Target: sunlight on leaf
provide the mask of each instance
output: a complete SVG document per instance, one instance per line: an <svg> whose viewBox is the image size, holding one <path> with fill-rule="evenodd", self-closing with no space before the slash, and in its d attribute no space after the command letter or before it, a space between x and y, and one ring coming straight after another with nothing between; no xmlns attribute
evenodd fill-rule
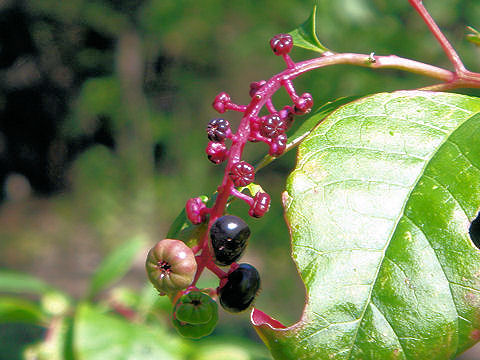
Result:
<svg viewBox="0 0 480 360"><path fill-rule="evenodd" d="M323 53L329 51L318 39L316 33L316 7L315 5L311 14L307 20L299 27L295 29L289 33L293 39L294 45L305 49L314 51L319 53Z"/></svg>

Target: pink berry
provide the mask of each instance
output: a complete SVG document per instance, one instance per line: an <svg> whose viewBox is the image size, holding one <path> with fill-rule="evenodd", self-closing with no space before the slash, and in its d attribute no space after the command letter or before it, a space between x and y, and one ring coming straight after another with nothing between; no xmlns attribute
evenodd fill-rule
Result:
<svg viewBox="0 0 480 360"><path fill-rule="evenodd" d="M209 160L215 164L219 164L225 160L226 160L228 156L228 152L227 147L224 142L218 142L210 141L207 146L206 149L206 153L208 157Z"/></svg>
<svg viewBox="0 0 480 360"><path fill-rule="evenodd" d="M248 163L244 161L240 161L233 166L229 174L236 187L245 186L249 184L254 181L254 167Z"/></svg>
<svg viewBox="0 0 480 360"><path fill-rule="evenodd" d="M267 193L263 192L257 192L254 198L254 202L252 206L249 211L249 215L257 218L261 217L269 210L270 204L270 197Z"/></svg>
<svg viewBox="0 0 480 360"><path fill-rule="evenodd" d="M265 116L262 120L262 122L259 130L261 135L268 138L275 138L286 131L286 125L285 121L281 119L277 113L276 113Z"/></svg>
<svg viewBox="0 0 480 360"><path fill-rule="evenodd" d="M195 225L202 223L206 220L205 212L206 206L201 199L197 197L198 198L192 198L187 201L185 209L186 209L186 213L189 220Z"/></svg>
<svg viewBox="0 0 480 360"><path fill-rule="evenodd" d="M213 104L212 104L215 110L220 113L224 113L227 109L226 108L226 104L230 103L231 98L230 97L227 93L223 92L220 92L215 98Z"/></svg>
<svg viewBox="0 0 480 360"><path fill-rule="evenodd" d="M270 146L269 154L272 156L278 156L282 154L285 151L287 142L287 138L286 134L281 134L273 140Z"/></svg>
<svg viewBox="0 0 480 360"><path fill-rule="evenodd" d="M294 107L294 111L296 115L303 115L311 111L311 109L313 105L313 99L311 94L309 93L303 93L295 102Z"/></svg>
<svg viewBox="0 0 480 360"><path fill-rule="evenodd" d="M289 53L293 46L293 40L290 34L278 34L273 37L270 41L270 45L275 55L284 55Z"/></svg>

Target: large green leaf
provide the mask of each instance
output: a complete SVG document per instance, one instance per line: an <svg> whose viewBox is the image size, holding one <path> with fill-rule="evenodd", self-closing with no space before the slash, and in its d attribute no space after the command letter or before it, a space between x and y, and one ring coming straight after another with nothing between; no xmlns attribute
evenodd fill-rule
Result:
<svg viewBox="0 0 480 360"><path fill-rule="evenodd" d="M301 321L283 330L279 324L255 311L251 315L256 328L276 359L379 359L450 359L480 340L480 251L472 244L468 233L470 222L476 217L480 207L480 99L454 94L413 91L376 94L359 100L336 110L300 145L297 166L288 179L284 202L292 239L293 256L307 290L307 301Z"/></svg>

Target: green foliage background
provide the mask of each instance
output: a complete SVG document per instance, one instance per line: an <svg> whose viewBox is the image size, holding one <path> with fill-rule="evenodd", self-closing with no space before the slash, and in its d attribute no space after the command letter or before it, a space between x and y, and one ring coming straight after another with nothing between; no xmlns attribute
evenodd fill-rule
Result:
<svg viewBox="0 0 480 360"><path fill-rule="evenodd" d="M46 194L34 190L29 197L16 196L15 188L5 187L0 217L0 267L35 273L78 298L89 292L87 280L104 256L120 244L140 238L146 242L125 282L129 288L140 289L144 283L143 259L149 246L163 237L188 198L213 193L224 171L209 163L203 151L207 142L204 129L210 119L217 116L210 105L217 92L227 91L237 103L248 103L248 83L268 78L283 69L283 61L271 53L268 41L276 33L290 31L304 21L312 10L312 1L175 1L171 0L119 1L97 0L25 0L0 2L0 15L4 20L16 13L26 20L24 39L32 42L35 53L26 58L34 64L37 74L58 90L61 111L56 112L45 100L45 112L53 113L55 121L45 168L55 186ZM398 55L449 68L448 60L407 1L370 0L318 0L317 26L319 39L333 51ZM261 220L249 219L253 236L244 260L259 268L263 283L257 306L287 324L297 321L303 308L304 291L290 257L290 243L279 199L286 177L294 164L294 154L289 154L258 173L257 181L272 195L272 210ZM375 72L368 69L338 66L307 74L295 82L299 92L311 91L317 106L339 97L418 87L430 84L429 79L394 71ZM468 68L477 69L480 49L465 40L466 24L479 28L480 4L477 0L446 0L441 2L425 1L426 5L457 49ZM257 340L248 322L248 315L232 316L221 313L220 325L213 336L242 336ZM0 326L0 354L14 353L19 342L18 327ZM26 78L25 86L35 87L35 77L14 64L2 70L1 108L6 106L6 92L12 86L6 73L15 71ZM245 157L253 162L267 152L264 145L249 145ZM293 60L305 59L316 54L294 48ZM230 210L246 218L247 209L243 204L234 204ZM22 331L27 342L34 340L42 330ZM287 102L286 94L280 93L273 100L280 106ZM114 289L96 296L105 301L114 295ZM106 145L95 138L100 132L110 139ZM234 124L240 119L237 113L224 116ZM479 91L463 91L479 97ZM216 286L210 277L204 284Z"/></svg>

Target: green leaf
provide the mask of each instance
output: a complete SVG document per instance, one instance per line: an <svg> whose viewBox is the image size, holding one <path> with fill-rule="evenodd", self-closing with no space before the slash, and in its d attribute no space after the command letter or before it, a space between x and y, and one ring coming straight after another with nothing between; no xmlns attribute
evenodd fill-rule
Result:
<svg viewBox="0 0 480 360"><path fill-rule="evenodd" d="M467 34L466 37L468 41L478 46L480 46L480 32L478 31L474 28L469 26L470 27L466 27L472 32L471 34Z"/></svg>
<svg viewBox="0 0 480 360"><path fill-rule="evenodd" d="M0 300L0 323L5 322L20 322L37 324L41 324L45 321L45 317L41 310L40 306L33 302L26 300L18 298L2 297Z"/></svg>
<svg viewBox="0 0 480 360"><path fill-rule="evenodd" d="M128 241L120 246L108 256L104 259L95 272L91 280L88 294L90 299L91 298L110 285L124 276L131 267L136 256L140 250L146 243L145 239L139 236Z"/></svg>
<svg viewBox="0 0 480 360"><path fill-rule="evenodd" d="M294 133L288 136L288 142L285 150L280 156L274 157L267 154L256 166L257 171L288 152L300 144L328 115L341 106L346 104L359 98L359 96L350 96L344 97L326 103L320 107L306 120L300 119L296 121L303 121L301 125L296 129Z"/></svg>
<svg viewBox="0 0 480 360"><path fill-rule="evenodd" d="M329 50L322 44L321 44L316 35L316 7L315 5L311 14L307 20L299 27L288 33L292 36L294 45L305 49L314 51L319 53L323 53Z"/></svg>
<svg viewBox="0 0 480 360"><path fill-rule="evenodd" d="M383 93L361 99L342 107L330 115L300 146L296 168L289 177L283 199L292 238L293 256L307 291L307 303L300 321L286 330L272 321L252 318L260 335L276 359L409 359L451 359L480 340L480 252L469 239L469 225L480 209L480 99L454 94L414 91L401 91L393 93Z"/></svg>
<svg viewBox="0 0 480 360"><path fill-rule="evenodd" d="M27 274L6 270L0 270L0 292L14 293L25 294L44 294L54 289L50 285L35 277Z"/></svg>
<svg viewBox="0 0 480 360"><path fill-rule="evenodd" d="M152 329L142 325L129 322L116 316L102 313L97 308L84 304L80 304L75 318L74 337L74 350L79 360L101 360L110 359L121 360L125 359L146 360L156 359L169 360L183 359L184 345L175 337L158 328Z"/></svg>

